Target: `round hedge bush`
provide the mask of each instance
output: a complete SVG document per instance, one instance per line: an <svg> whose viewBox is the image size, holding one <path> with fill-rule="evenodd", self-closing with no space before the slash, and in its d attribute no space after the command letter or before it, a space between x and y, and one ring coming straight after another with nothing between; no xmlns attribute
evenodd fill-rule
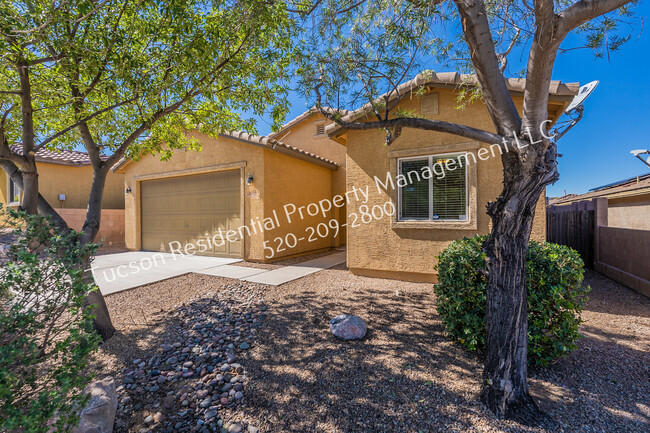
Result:
<svg viewBox="0 0 650 433"><path fill-rule="evenodd" d="M566 355L575 348L580 335L577 328L581 322L580 314L590 288L583 285L584 263L576 251L566 246L531 241L527 254L528 322L528 360L531 365L544 366ZM482 271L486 271L485 254L481 248L487 236L475 236L454 241L440 254L436 268L439 282L433 287L437 297L436 306L448 335L459 342L468 350L484 351L486 334L485 320L487 279Z"/></svg>

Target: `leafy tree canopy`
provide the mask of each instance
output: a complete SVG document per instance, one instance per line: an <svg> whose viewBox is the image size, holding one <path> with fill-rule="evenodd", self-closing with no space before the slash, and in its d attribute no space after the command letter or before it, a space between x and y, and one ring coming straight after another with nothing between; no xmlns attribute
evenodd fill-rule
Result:
<svg viewBox="0 0 650 433"><path fill-rule="evenodd" d="M357 108L386 92L396 92L399 84L426 70L457 71L463 73L475 73L476 67L471 58L469 44L463 30L457 2L440 0L315 0L298 8L302 13L316 15L319 19L306 19L307 34L303 48L304 56L300 71L302 91L306 98L316 102L317 96L313 89L318 87L323 105L348 109ZM492 0L485 3L492 40L503 74L510 77L525 77L527 60L539 20L534 7L547 2L536 2L524 0ZM608 14L600 16L577 27L574 36L563 45L559 52L581 48L593 50L596 57L602 57L617 49L630 38L635 29L635 17L631 9L636 2L632 2ZM556 13L567 12L578 3L590 3L564 0L556 0L553 7ZM481 96L479 87L461 89L461 104ZM392 109L394 105L385 106L378 101L377 110L383 113Z"/></svg>
<svg viewBox="0 0 650 433"><path fill-rule="evenodd" d="M181 147L198 148L198 144L181 134L182 127L196 126L204 132L214 135L225 130L254 129L254 122L239 113L263 114L269 106L273 122L280 124L287 110L285 83L288 77L295 27L284 3L259 0L66 0L53 2L46 0L4 0L0 6L0 115L4 115L0 138L4 146L20 143L25 133L21 104L31 103L33 108L35 147L73 148L82 143L93 153L94 148L107 155L115 154L106 164L114 164L122 155L130 156L145 152L163 152L163 157L170 157L172 149Z"/></svg>

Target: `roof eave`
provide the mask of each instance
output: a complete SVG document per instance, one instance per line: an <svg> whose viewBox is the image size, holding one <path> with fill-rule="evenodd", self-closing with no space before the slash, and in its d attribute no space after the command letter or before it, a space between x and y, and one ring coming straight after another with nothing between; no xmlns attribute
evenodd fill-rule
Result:
<svg viewBox="0 0 650 433"><path fill-rule="evenodd" d="M230 134L219 134L219 137L227 138L246 143L269 150L274 151L306 161L320 166L328 168L334 171L338 170L339 165L333 162L329 162L297 151L294 151L281 145L273 145L273 143L265 143ZM261 136L260 139L264 140Z"/></svg>
<svg viewBox="0 0 650 433"><path fill-rule="evenodd" d="M460 85L474 85L477 83L475 77L454 72L444 72L442 73L434 73L433 78L426 79L423 74L419 74L413 79L399 85L398 88L402 93L415 90L424 86L431 88L456 88ZM579 83L565 83L555 80L550 82L549 91L549 100L564 102L563 103L565 109L579 90ZM505 80L511 94L519 95L523 95L525 91L525 79L511 78ZM369 103L367 103L343 117L344 121L356 121L369 114L371 108ZM341 137L345 127L336 123L334 123L326 127L326 133L328 137L338 142L337 138ZM397 98L397 94L393 92L390 97L389 102Z"/></svg>

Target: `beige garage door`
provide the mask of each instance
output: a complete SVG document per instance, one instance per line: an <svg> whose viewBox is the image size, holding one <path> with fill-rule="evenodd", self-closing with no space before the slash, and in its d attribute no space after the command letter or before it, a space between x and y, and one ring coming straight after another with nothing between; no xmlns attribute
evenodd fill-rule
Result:
<svg viewBox="0 0 650 433"><path fill-rule="evenodd" d="M171 252L171 248L176 249L179 244L184 249L187 244L194 244L197 254L234 257L242 257L242 242L238 234L235 242L222 241L219 237L213 242L214 236L218 234L220 228L224 236L229 229L238 230L241 224L241 184L240 171L236 170L147 181L141 182L142 236L142 249L146 250Z"/></svg>

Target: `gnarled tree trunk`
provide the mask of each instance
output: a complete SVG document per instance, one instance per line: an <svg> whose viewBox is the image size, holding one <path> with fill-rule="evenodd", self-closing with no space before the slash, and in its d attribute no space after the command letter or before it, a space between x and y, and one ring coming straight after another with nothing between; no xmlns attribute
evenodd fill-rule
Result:
<svg viewBox="0 0 650 433"><path fill-rule="evenodd" d="M536 152L523 152L519 155L509 154L503 155L504 173L504 188L499 198L487 207L493 222L492 232L484 246L487 257L489 272L487 290L486 321L486 355L481 400L498 418L506 418L530 425L552 424L552 420L540 411L529 393L527 377L528 318L527 309L526 256L537 203L545 187L557 179L555 144L548 143L548 150L544 156L535 158Z"/></svg>

